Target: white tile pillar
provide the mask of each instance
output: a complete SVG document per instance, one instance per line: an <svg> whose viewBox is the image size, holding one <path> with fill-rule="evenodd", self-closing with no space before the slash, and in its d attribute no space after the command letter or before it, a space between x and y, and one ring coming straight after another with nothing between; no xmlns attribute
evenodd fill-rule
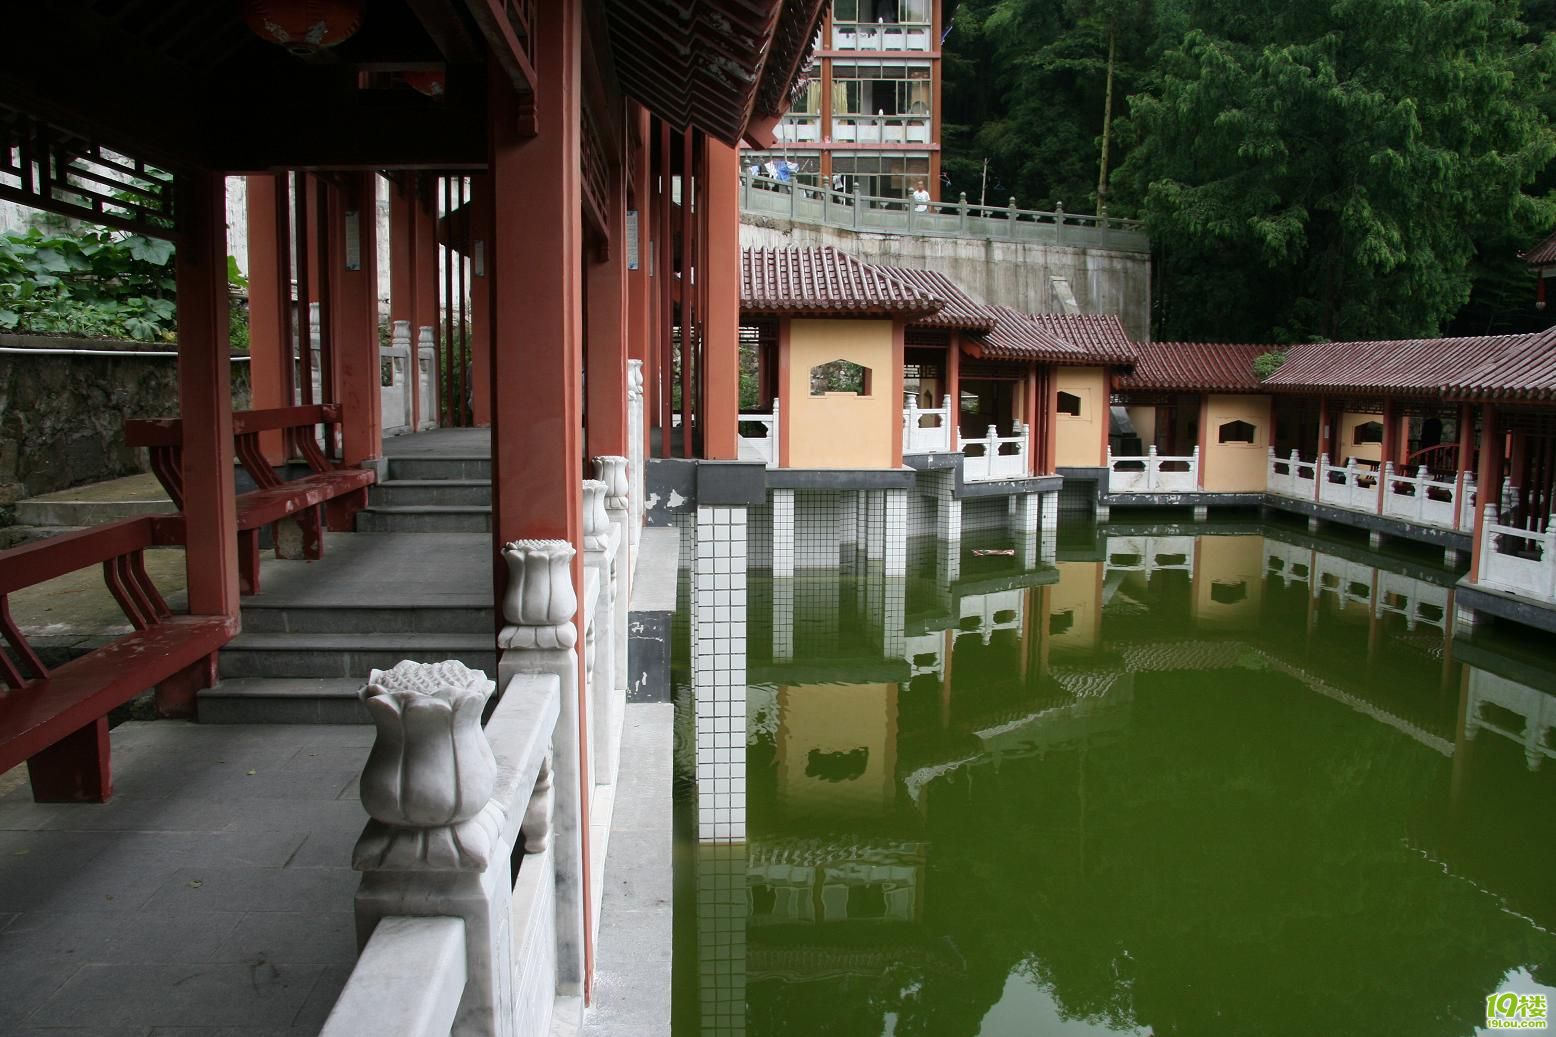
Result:
<svg viewBox="0 0 1556 1037"><path fill-rule="evenodd" d="M900 488L882 491L882 544L885 575L890 578L906 576L908 491Z"/></svg>
<svg viewBox="0 0 1556 1037"><path fill-rule="evenodd" d="M774 489L771 494L772 526L771 534L772 546L772 574L775 579L793 576L795 567L795 536L794 491L790 489Z"/></svg>

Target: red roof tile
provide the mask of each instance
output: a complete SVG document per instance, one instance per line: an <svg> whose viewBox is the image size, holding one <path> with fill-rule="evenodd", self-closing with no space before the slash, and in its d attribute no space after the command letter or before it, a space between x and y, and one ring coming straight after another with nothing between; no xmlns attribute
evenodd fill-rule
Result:
<svg viewBox="0 0 1556 1037"><path fill-rule="evenodd" d="M1042 362L1069 365L1086 365L1106 362L1094 354L1071 343L1033 321L1030 315L1006 306L992 306L987 308L996 318L996 325L981 338L970 339L968 346L975 354L989 359Z"/></svg>
<svg viewBox="0 0 1556 1037"><path fill-rule="evenodd" d="M777 249L743 249L742 256L741 307L744 313L795 316L817 315L896 316L921 319L941 311L946 301L831 247Z"/></svg>
<svg viewBox="0 0 1556 1037"><path fill-rule="evenodd" d="M1136 347L1117 316L1112 314L1074 314L1042 313L1027 315L1028 319L1035 322L1051 334L1063 339L1099 360L1117 363L1127 363L1133 360Z"/></svg>
<svg viewBox="0 0 1556 1037"><path fill-rule="evenodd" d="M952 281L940 273L910 268L872 264L875 268L928 294L944 301L944 307L936 313L913 322L914 327L950 328L988 332L997 323L998 317L989 307L977 302Z"/></svg>
<svg viewBox="0 0 1556 1037"><path fill-rule="evenodd" d="M1285 363L1264 383L1266 388L1282 391L1326 390L1340 392L1435 396L1468 373L1501 356L1506 348L1533 338L1529 334L1454 338L1308 343L1290 346Z"/></svg>
<svg viewBox="0 0 1556 1037"><path fill-rule="evenodd" d="M1261 385L1253 370L1253 362L1256 357L1275 348L1267 345L1220 343L1151 342L1135 344L1136 358L1133 370L1119 377L1117 384L1119 391L1156 391L1237 393L1261 391Z"/></svg>
<svg viewBox="0 0 1556 1037"><path fill-rule="evenodd" d="M1556 265L1556 232L1554 232L1533 248L1524 254L1524 258L1527 263L1537 266Z"/></svg>
<svg viewBox="0 0 1556 1037"><path fill-rule="evenodd" d="M1549 401L1556 400L1556 328L1543 333L1503 336L1495 352L1445 383L1445 394L1456 399Z"/></svg>

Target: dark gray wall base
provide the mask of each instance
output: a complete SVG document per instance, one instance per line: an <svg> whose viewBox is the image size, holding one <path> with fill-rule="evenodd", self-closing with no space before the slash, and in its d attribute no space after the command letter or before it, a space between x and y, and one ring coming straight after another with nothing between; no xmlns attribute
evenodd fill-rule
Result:
<svg viewBox="0 0 1556 1037"><path fill-rule="evenodd" d="M958 469L955 496L964 499L972 499L999 496L1010 496L1059 491L1063 483L1061 475L1051 475L969 482L962 481L962 471Z"/></svg>
<svg viewBox="0 0 1556 1037"><path fill-rule="evenodd" d="M1363 513L1316 502L1300 500L1279 495L1264 494L1263 501L1266 507L1365 530L1429 545L1469 552L1474 544L1470 533L1414 525L1392 517Z"/></svg>
<svg viewBox="0 0 1556 1037"><path fill-rule="evenodd" d="M776 469L766 470L768 489L797 489L839 491L911 488L917 478L912 468L893 469Z"/></svg>
<svg viewBox="0 0 1556 1037"><path fill-rule="evenodd" d="M674 529L650 528L641 533L628 616L627 702L670 702L672 688L671 675L672 621L676 609L680 537Z"/></svg>
<svg viewBox="0 0 1556 1037"><path fill-rule="evenodd" d="M1468 583L1467 579L1457 585L1454 599L1456 608L1474 611L1550 633L1556 633L1556 607L1527 599L1503 592L1484 588Z"/></svg>
<svg viewBox="0 0 1556 1037"><path fill-rule="evenodd" d="M679 515L695 513L697 488L697 461L680 459L649 459L645 465L645 522L650 527L672 526Z"/></svg>

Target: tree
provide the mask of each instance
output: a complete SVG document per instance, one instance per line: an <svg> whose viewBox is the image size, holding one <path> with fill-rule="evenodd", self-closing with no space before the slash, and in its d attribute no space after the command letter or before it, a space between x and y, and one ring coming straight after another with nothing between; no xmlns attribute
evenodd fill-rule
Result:
<svg viewBox="0 0 1556 1037"><path fill-rule="evenodd" d="M1189 0L1189 30L1163 56L1158 82L1130 98L1131 118L1117 130L1128 153L1113 182L1120 195L1136 202L1158 247L1157 333L1162 337L1283 341L1434 335L1469 299L1479 242L1530 239L1556 216L1552 202L1524 192L1556 154L1556 139L1547 113L1556 51L1549 35L1531 43L1518 0L1335 0L1301 5L1279 0Z"/></svg>

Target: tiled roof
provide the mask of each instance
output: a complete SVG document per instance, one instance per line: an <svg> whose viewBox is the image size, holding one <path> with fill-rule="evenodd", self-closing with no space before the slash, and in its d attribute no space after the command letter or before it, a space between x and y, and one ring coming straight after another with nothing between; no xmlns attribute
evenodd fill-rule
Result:
<svg viewBox="0 0 1556 1037"><path fill-rule="evenodd" d="M1444 383L1447 396L1468 399L1550 401L1556 398L1556 328L1543 333L1502 336L1498 350Z"/></svg>
<svg viewBox="0 0 1556 1037"><path fill-rule="evenodd" d="M1118 391L1241 392L1258 392L1262 388L1253 370L1253 362L1256 357L1275 348L1267 345L1215 343L1167 342L1135 343L1136 357L1134 370L1120 376L1117 383Z"/></svg>
<svg viewBox="0 0 1556 1037"><path fill-rule="evenodd" d="M1285 363L1264 383L1266 388L1287 391L1327 390L1341 392L1436 396L1447 386L1456 384L1472 371L1478 370L1535 336L1529 334L1454 338L1308 343L1290 346Z"/></svg>
<svg viewBox="0 0 1556 1037"><path fill-rule="evenodd" d="M909 268L872 264L874 268L944 301L944 307L935 314L913 321L913 327L951 328L986 332L997 323L997 317L990 308L974 300L950 279L939 273Z"/></svg>
<svg viewBox="0 0 1556 1037"><path fill-rule="evenodd" d="M1072 365L1096 364L1104 361L1049 331L1033 321L1029 315L1006 306L993 306L986 308L996 317L996 323L981 339L973 338L967 345L975 354L989 359L1042 362Z"/></svg>
<svg viewBox="0 0 1556 1037"><path fill-rule="evenodd" d="M1110 362L1127 363L1133 360L1136 348L1118 317L1112 314L1072 314L1042 313L1028 315L1028 319L1038 324L1050 333L1074 345L1092 357Z"/></svg>
<svg viewBox="0 0 1556 1037"><path fill-rule="evenodd" d="M1525 254L1524 258L1527 263L1538 266L1556 265L1556 232L1554 232Z"/></svg>
<svg viewBox="0 0 1556 1037"><path fill-rule="evenodd" d="M775 249L751 248L742 250L741 307L745 313L793 316L819 315L888 316L900 315L917 320L941 311L946 301L831 247Z"/></svg>

